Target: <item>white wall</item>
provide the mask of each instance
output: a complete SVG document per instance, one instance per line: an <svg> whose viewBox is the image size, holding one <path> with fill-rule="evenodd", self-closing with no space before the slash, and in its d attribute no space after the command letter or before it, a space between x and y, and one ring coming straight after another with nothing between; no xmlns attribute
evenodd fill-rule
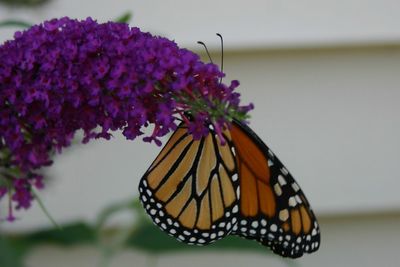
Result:
<svg viewBox="0 0 400 267"><path fill-rule="evenodd" d="M210 44L210 48L220 46L216 41L215 32L219 32L223 34L232 49L276 47L288 47L355 44L376 43L398 43L400 39L400 20L398 15L400 7L400 2L396 0L344 0L330 1L308 0L289 1L285 0L267 0L263 1L255 0L242 1L234 0L214 0L193 1L177 0L173 1L139 0L120 0L116 2L108 0L53 0L45 8L32 10L11 9L2 7L0 11L0 18L21 18L29 21L40 22L45 19L67 15L72 17L81 18L91 16L102 21L113 19L128 10L133 11L134 15L133 24L154 33L159 33L176 40L182 46L193 48L198 40L202 40Z"/></svg>

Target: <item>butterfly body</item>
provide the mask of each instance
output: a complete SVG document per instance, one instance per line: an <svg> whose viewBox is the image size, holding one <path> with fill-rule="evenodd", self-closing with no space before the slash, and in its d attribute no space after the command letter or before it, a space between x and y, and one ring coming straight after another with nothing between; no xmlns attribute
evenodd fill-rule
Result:
<svg viewBox="0 0 400 267"><path fill-rule="evenodd" d="M241 236L248 239L253 239L270 248L276 253L282 256L295 258L318 249L320 240L319 227L315 217L301 189L287 170L275 155L249 127L234 120L231 129L222 132L227 144L222 145L212 128L208 135L199 140L194 140L182 124L175 132L142 178L139 187L141 201L146 211L157 225L164 231L181 241L189 244L204 245L214 242L230 234Z"/></svg>

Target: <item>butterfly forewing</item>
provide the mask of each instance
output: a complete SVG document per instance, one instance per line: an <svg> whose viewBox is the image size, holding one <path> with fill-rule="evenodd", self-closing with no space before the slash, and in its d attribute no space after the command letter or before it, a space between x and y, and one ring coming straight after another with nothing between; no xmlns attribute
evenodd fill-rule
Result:
<svg viewBox="0 0 400 267"><path fill-rule="evenodd" d="M238 216L238 222L233 229L233 233L249 239L254 239L271 248L274 252L283 256L295 258L318 249L320 240L319 226L303 192L290 174L280 161L250 128L237 122L234 122L231 133L236 155L240 184L240 212Z"/></svg>
<svg viewBox="0 0 400 267"><path fill-rule="evenodd" d="M235 159L232 151L233 147L228 132L225 136L230 145L221 146L213 132L200 140L193 140L186 128L180 126L170 139L142 178L139 187L141 201L146 211L157 225L169 234L186 243L202 245L212 242L225 236L230 233L237 219L238 207L239 182L237 178L237 168Z"/></svg>

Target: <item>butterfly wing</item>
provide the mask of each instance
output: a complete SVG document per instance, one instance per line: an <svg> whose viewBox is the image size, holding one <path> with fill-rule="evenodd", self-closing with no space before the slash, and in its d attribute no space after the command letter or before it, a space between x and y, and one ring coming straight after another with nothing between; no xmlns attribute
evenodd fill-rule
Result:
<svg viewBox="0 0 400 267"><path fill-rule="evenodd" d="M311 253L319 248L320 240L320 234L319 227L314 214L304 194L294 179L280 161L255 133L249 127L234 121L231 131L232 139L235 148L240 184L240 211L238 217L239 221L233 230L234 234L250 239L254 239L269 247L276 253L282 256L295 258L301 256L305 253Z"/></svg>
<svg viewBox="0 0 400 267"><path fill-rule="evenodd" d="M146 211L150 216L155 224L170 235L185 243L201 245L207 244L222 238L231 232L233 227L237 220L239 185L236 162L232 151L233 144L221 146L213 132L200 140L194 140L185 127L181 125L175 132L142 178L139 185L140 199ZM229 132L225 132L225 139L230 140Z"/></svg>

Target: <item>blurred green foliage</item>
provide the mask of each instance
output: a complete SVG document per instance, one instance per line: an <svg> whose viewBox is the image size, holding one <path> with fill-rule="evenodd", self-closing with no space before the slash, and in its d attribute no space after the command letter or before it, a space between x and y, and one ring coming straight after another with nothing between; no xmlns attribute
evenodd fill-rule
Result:
<svg viewBox="0 0 400 267"><path fill-rule="evenodd" d="M19 244L19 242L8 238L4 236L0 236L0 266L9 267L23 267L23 260L26 250L24 245Z"/></svg>
<svg viewBox="0 0 400 267"><path fill-rule="evenodd" d="M119 17L113 20L113 21L123 23L129 23L129 22L132 18L132 14L131 12L127 12L125 13Z"/></svg>
<svg viewBox="0 0 400 267"><path fill-rule="evenodd" d="M129 248L139 250L151 254L160 254L173 252L195 250L200 252L222 250L259 251L265 254L270 253L269 250L255 242L247 241L235 236L230 236L210 245L202 247L196 246L190 246L180 242L164 233L150 221L137 200L125 202L125 205L119 204L110 206L99 216L99 220L103 222L118 212L125 211L129 211L135 214L137 219L135 224L131 225L132 231L121 233L126 233L126 237L118 242L112 242L112 236L122 230L104 227L99 224L90 225L82 222L78 222L62 225L62 229L55 227L35 231L30 233L9 235L5 234L0 234L0 267L24 267L24 257L33 249L41 245L69 246L82 245L82 244L91 245L100 249L110 257L121 248Z"/></svg>
<svg viewBox="0 0 400 267"><path fill-rule="evenodd" d="M17 6L28 6L33 7L42 5L46 3L50 2L50 0L0 0L0 2L8 5Z"/></svg>
<svg viewBox="0 0 400 267"><path fill-rule="evenodd" d="M96 227L81 222L78 222L66 225L63 225L61 230L57 228L53 228L45 229L21 235L11 235L1 234L0 241L0 266L5 267L23 267L24 257L34 248L41 245L70 246L86 244L97 246L99 237ZM260 246L255 242L248 242L236 237L228 237L211 245L202 247L195 246L191 246L181 243L165 234L149 221L140 220L134 227L135 230L129 235L123 245L118 247L130 248L144 251L148 253L155 254L192 250L202 251L209 250L244 250L261 251L264 253L269 253L265 247Z"/></svg>
<svg viewBox="0 0 400 267"><path fill-rule="evenodd" d="M20 28L25 29L30 27L34 24L24 21L20 20L16 20L10 19L12 20L6 20L0 21L0 28L3 27L9 27ZM127 12L114 19L113 21L123 23L129 23L129 22L132 18L132 14L131 12ZM3 1L14 1L12 0L0 0L0 2Z"/></svg>
<svg viewBox="0 0 400 267"><path fill-rule="evenodd" d="M24 28L28 28L33 25L24 21L16 20L5 20L0 22L0 27L7 27Z"/></svg>

